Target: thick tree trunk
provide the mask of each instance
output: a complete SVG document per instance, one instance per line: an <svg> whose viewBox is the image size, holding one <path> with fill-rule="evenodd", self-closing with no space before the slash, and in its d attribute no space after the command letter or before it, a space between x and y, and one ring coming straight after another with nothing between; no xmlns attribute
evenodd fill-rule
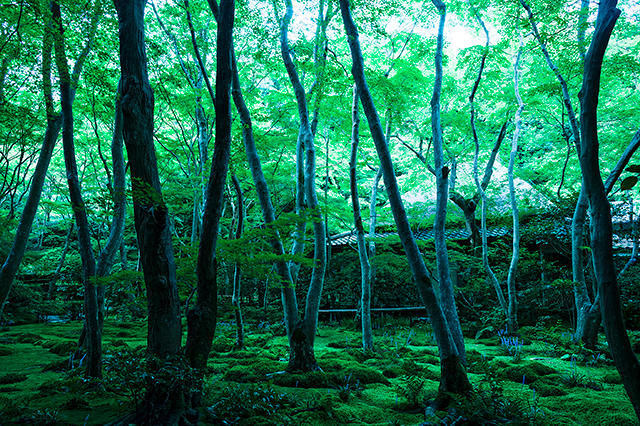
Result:
<svg viewBox="0 0 640 426"><path fill-rule="evenodd" d="M232 80L233 27L235 12L235 0L222 0L219 12L217 42L217 67L215 104L216 116L216 128L215 143L210 176L207 189L202 224L203 230L200 240L197 268L198 281L197 286L197 300L195 306L187 313L188 331L185 353L192 367L199 369L205 369L216 328L217 308L216 253L219 225L223 207L225 183L228 169L231 139L231 99L230 95Z"/></svg>
<svg viewBox="0 0 640 426"><path fill-rule="evenodd" d="M581 104L580 125L582 144L580 152L580 162L583 174L584 187L588 197L591 211L591 244L602 307L603 323L611 352L625 388L638 417L640 420L640 364L631 347L622 316L620 297L613 257L612 224L609 204L600 175L598 152L599 146L597 127L597 110L599 95L602 62L612 31L620 14L616 0L602 0L599 6L592 42L586 54L582 88L579 94Z"/></svg>
<svg viewBox="0 0 640 426"><path fill-rule="evenodd" d="M440 306L431 282L431 275L427 269L412 233L400 194L389 151L374 103L365 79L363 58L360 46L358 32L352 18L347 0L340 0L340 6L353 62L352 72L375 145L380 161L386 188L397 229L419 292L430 318L439 349L441 361L441 378L438 405L442 406L447 404L450 398L449 393L464 395L471 391L471 386L461 362L455 342L450 332L447 320Z"/></svg>
<svg viewBox="0 0 640 426"><path fill-rule="evenodd" d="M132 182L135 224L140 252L140 260L147 289L148 315L148 354L164 359L176 354L180 348L181 326L175 267L171 235L171 227L168 209L163 200L153 139L154 96L148 78L144 31L144 11L146 0L115 0L119 23L120 56L122 91L123 136L127 149Z"/></svg>
<svg viewBox="0 0 640 426"><path fill-rule="evenodd" d="M84 319L88 344L88 354L85 373L87 377L98 378L102 377L101 366L101 335L98 316L97 294L95 282L96 278L96 265L92 245L88 220L81 190L75 156L73 102L73 92L71 86L71 76L68 66L63 36L64 31L62 26L60 6L57 2L51 2L52 17L59 32L54 37L55 56L60 78L60 88L61 106L63 118L63 146L65 165L70 198L75 217L79 248L82 262L84 287Z"/></svg>
<svg viewBox="0 0 640 426"><path fill-rule="evenodd" d="M360 120L358 111L359 105L359 99L356 85L354 89L352 108L352 123L351 146L350 169L350 181L351 197L357 241L361 270L361 317L363 341L363 349L365 352L374 350L371 322L371 313L370 309L371 293L371 267L369 261L365 239L364 227L362 221L357 185L357 151L359 143L359 126Z"/></svg>

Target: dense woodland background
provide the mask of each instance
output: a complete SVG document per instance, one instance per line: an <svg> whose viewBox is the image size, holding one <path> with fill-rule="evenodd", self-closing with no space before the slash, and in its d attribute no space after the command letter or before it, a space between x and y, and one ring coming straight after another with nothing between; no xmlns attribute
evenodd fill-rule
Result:
<svg viewBox="0 0 640 426"><path fill-rule="evenodd" d="M636 412L640 417L640 369L637 358L640 311L637 187L640 163L634 154L640 143L640 7L639 1L443 1L424 2L372 1L338 2L182 1L62 1L57 3L23 0L0 3L0 260L1 319L3 327L53 320L83 320L76 356L84 360L85 377L103 377L102 340L106 322L148 321L147 371L162 371L162 362L175 362L180 384L169 388L149 380L141 402L119 424L175 424L192 420L190 410L202 406L203 384L219 318L233 322L237 349L245 347L242 310L282 324L288 343L286 374L320 370L313 351L320 318L355 317L365 355L379 353L369 308L425 307L440 359L439 390L431 408L447 408L453 395L467 395L471 389L464 339L522 335L520 330L565 326L572 337L566 342L597 354L606 345Z"/></svg>

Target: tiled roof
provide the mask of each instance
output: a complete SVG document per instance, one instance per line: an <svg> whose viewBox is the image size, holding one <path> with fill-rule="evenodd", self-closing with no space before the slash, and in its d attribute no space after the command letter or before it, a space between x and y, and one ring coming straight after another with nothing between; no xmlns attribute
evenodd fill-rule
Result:
<svg viewBox="0 0 640 426"><path fill-rule="evenodd" d="M351 244L356 244L356 236L355 232L347 232L331 236L331 246L337 246ZM469 234L465 227L456 229L445 230L445 235L447 239L456 240L464 240L469 238ZM488 229L488 237L499 237L504 236L511 232L511 229L506 227L495 227ZM434 232L431 228L430 230L420 230L414 232L414 238L417 240L429 240L434 238ZM373 239L379 239L391 237L398 237L398 232L385 232L383 233L376 233ZM368 233L364 236L369 240ZM482 230L480 230L481 236L482 234Z"/></svg>

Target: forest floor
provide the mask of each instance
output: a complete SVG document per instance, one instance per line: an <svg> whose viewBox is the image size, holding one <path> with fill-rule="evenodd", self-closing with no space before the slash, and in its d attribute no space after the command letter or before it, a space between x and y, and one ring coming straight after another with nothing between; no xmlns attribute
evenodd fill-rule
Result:
<svg viewBox="0 0 640 426"><path fill-rule="evenodd" d="M467 339L466 344L470 378L476 390L471 401L462 400L455 404L455 410L430 416L425 424L425 403L437 393L439 374L437 348L428 324L423 322L409 326L407 319L375 319L374 339L376 351L365 355L360 348L361 337L352 320L320 324L316 343L316 356L323 372L303 374L281 374L286 366L288 346L282 325L257 320L246 328L246 350L234 351L236 327L231 321L219 323L210 360L200 424L279 425L451 425L461 417L475 417L479 424L491 424L492 418L501 418L505 424L549 425L636 426L638 422L618 375L606 353L594 353L570 344L567 331L524 328L522 338L508 338L492 333L481 339ZM102 425L133 410L141 398L146 328L145 322L120 322L106 320L103 338L105 380L99 383L86 382L79 373L80 360L69 359L82 328L81 322L4 326L0 333L0 425L21 424L44 425ZM167 365L165 381L173 383L175 366Z"/></svg>

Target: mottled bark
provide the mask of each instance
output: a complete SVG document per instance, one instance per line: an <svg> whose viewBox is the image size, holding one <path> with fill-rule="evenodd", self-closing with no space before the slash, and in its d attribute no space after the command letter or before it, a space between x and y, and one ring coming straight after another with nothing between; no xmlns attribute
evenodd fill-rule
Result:
<svg viewBox="0 0 640 426"><path fill-rule="evenodd" d="M449 392L461 395L467 394L471 390L471 386L460 360L457 348L448 326L446 318L439 303L431 282L431 275L427 269L412 233L400 194L390 154L375 106L364 75L364 63L357 29L353 21L347 0L340 0L340 7L346 32L348 36L348 43L353 61L352 72L375 145L380 161L385 184L396 226L420 295L430 318L439 349L441 362L440 405L447 405Z"/></svg>
<svg viewBox="0 0 640 426"><path fill-rule="evenodd" d="M616 0L602 0L599 5L595 28L591 44L586 54L582 86L579 95L581 105L580 118L580 125L582 144L580 151L580 163L583 174L584 189L588 196L591 213L591 245L602 308L603 324L613 359L620 374L624 386L637 415L640 420L640 364L630 345L622 314L620 295L613 258L613 233L609 202L601 179L598 154L599 150L597 111L603 58L616 22L620 14Z"/></svg>
<svg viewBox="0 0 640 426"><path fill-rule="evenodd" d="M435 170L436 180L436 209L434 225L434 234L441 306L446 318L449 329L456 345L458 354L462 363L466 366L466 359L464 339L456 308L445 235L445 226L448 196L449 170L444 164L443 138L440 114L440 100L443 74L442 65L444 30L446 15L446 7L443 1L437 0L432 0L440 15L435 60L435 77L433 93L431 101L431 120L433 140Z"/></svg>

